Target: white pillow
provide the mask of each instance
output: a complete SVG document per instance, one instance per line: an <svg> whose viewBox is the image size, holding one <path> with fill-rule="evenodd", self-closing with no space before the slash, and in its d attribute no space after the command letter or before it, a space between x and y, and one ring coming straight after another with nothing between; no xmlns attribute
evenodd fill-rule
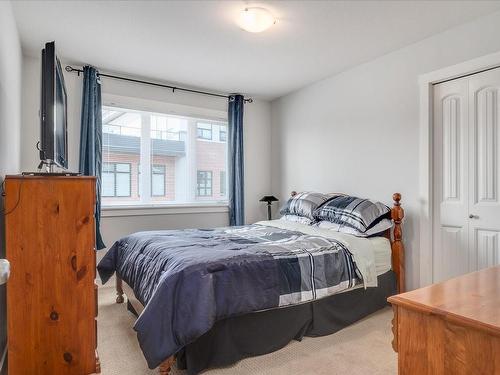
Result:
<svg viewBox="0 0 500 375"><path fill-rule="evenodd" d="M307 217L295 215L283 215L281 218L281 220L289 221L291 222L295 222L307 225L311 225L313 221Z"/></svg>
<svg viewBox="0 0 500 375"><path fill-rule="evenodd" d="M353 235L359 237L366 237L381 233L391 228L393 224L391 219L383 219L371 228L364 232L360 232L360 231L352 227L347 226L337 223L333 223L329 221L322 221L317 224L319 228L340 232Z"/></svg>

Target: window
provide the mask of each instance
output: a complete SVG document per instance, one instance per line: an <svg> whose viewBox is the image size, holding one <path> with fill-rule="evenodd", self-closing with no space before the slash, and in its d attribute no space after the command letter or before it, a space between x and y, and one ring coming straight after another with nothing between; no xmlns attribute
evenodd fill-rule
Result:
<svg viewBox="0 0 500 375"><path fill-rule="evenodd" d="M127 163L103 163L102 178L102 197L130 197L131 193L131 165Z"/></svg>
<svg viewBox="0 0 500 375"><path fill-rule="evenodd" d="M151 182L152 196L156 196L156 197L165 195L165 179L166 175L165 170L165 165L156 165L156 164L152 166L151 177Z"/></svg>
<svg viewBox="0 0 500 375"><path fill-rule="evenodd" d="M151 167L151 195L155 197L160 197L165 196L166 175L165 170L165 165L160 165L156 164ZM138 194L140 197L141 191L141 183L140 185L141 177L141 168L138 164L137 184L138 182Z"/></svg>
<svg viewBox="0 0 500 375"><path fill-rule="evenodd" d="M103 106L103 171L102 202L103 206L177 204L204 202L226 202L226 184L219 186L217 179L214 186L213 178L227 178L217 175L227 169L227 142L220 142L222 134L227 127L227 123L219 118L202 118L157 112L149 112L112 106ZM164 108L159 105L154 108Z"/></svg>
<svg viewBox="0 0 500 375"><path fill-rule="evenodd" d="M197 136L199 139L212 140L212 126L211 124L203 123L198 123L197 128Z"/></svg>
<svg viewBox="0 0 500 375"><path fill-rule="evenodd" d="M220 171L220 194L221 196L225 196L226 194L227 181L226 180L226 172L224 171Z"/></svg>
<svg viewBox="0 0 500 375"><path fill-rule="evenodd" d="M203 197L212 196L212 171L198 171L197 174L197 194L199 197Z"/></svg>
<svg viewBox="0 0 500 375"><path fill-rule="evenodd" d="M219 135L219 140L222 142L226 142L227 140L227 128L224 126L220 126Z"/></svg>
<svg viewBox="0 0 500 375"><path fill-rule="evenodd" d="M168 140L179 141L181 137L181 132L175 130L179 127L180 119L171 117L161 116L152 116L151 121L151 138L155 139Z"/></svg>

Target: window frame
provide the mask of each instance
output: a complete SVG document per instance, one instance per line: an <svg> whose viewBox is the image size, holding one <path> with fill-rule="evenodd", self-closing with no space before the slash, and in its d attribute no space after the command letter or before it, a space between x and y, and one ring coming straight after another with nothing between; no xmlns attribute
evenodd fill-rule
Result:
<svg viewBox="0 0 500 375"><path fill-rule="evenodd" d="M227 142L227 137L228 133L227 130L227 125L219 125L219 141L222 142ZM222 134L224 134L224 139L222 139ZM224 128L224 130L221 129Z"/></svg>
<svg viewBox="0 0 500 375"><path fill-rule="evenodd" d="M104 164L113 165L113 171L111 172L108 171L104 172L102 170L101 174L105 174L113 173L113 187L114 195L105 195L101 194L103 198L128 198L132 197L132 163L124 162L116 162L112 161L110 162L103 162L102 165L104 171ZM129 174L129 186L128 195L117 195L117 174ZM117 171L117 165L128 165L129 171L127 172Z"/></svg>
<svg viewBox="0 0 500 375"><path fill-rule="evenodd" d="M192 199L183 199L168 201L153 200L151 196L146 200L141 197L140 201L124 201L120 202L102 201L102 212L108 212L108 217L133 215L158 215L174 213L184 213L227 212L228 202L227 197L212 196L208 199L197 199L196 190L192 191ZM153 99L124 96L102 92L102 106L112 109L142 112L174 117L187 118L193 121L196 127L196 122L203 122L207 124L221 124L227 127L228 123L227 114L225 110L212 109L165 102ZM214 192L213 180L216 176L212 175L212 192ZM165 193L169 192L165 181ZM227 144L226 147L226 158L225 162L227 167ZM190 189L197 188L197 183ZM165 176L169 171L167 165ZM196 169L188 173L196 173ZM198 139L195 132L194 140ZM154 138L149 134L150 139Z"/></svg>
<svg viewBox="0 0 500 375"><path fill-rule="evenodd" d="M150 172L151 178L151 183L150 181L151 187L151 197L164 197L168 194L167 193L166 183L167 169L165 164L152 163L154 164L151 164L151 174ZM154 175L162 175L163 177L163 194L154 194L153 191L153 179ZM155 173L154 170L155 166L157 168L159 167L163 169L163 173Z"/></svg>
<svg viewBox="0 0 500 375"><path fill-rule="evenodd" d="M219 181L220 185L219 190L219 195L225 197L227 197L227 174L225 170L221 170L219 173Z"/></svg>
<svg viewBox="0 0 500 375"><path fill-rule="evenodd" d="M203 170L197 170L197 177L196 192L196 196L199 197L203 198L208 197L213 197L213 171ZM201 188L205 190L205 194L200 194L200 173L205 174L205 177L203 178L205 187ZM207 186L208 180L210 183L210 194L206 194L207 192ZM210 178L207 178L207 177L209 173Z"/></svg>
<svg viewBox="0 0 500 375"><path fill-rule="evenodd" d="M212 141L213 139L213 124L211 123L207 123L200 121L196 121L196 138L200 140ZM205 124L211 127L209 128L211 129L200 127L200 124ZM205 131L210 133L210 137L207 136L207 137L203 135ZM201 129L201 133L200 135L200 131Z"/></svg>

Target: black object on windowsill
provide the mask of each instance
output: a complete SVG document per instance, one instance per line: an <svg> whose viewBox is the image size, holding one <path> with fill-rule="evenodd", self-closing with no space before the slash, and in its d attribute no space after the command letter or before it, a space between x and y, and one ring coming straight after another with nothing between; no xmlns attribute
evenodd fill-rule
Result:
<svg viewBox="0 0 500 375"><path fill-rule="evenodd" d="M265 196L263 197L258 201L263 202L267 202L268 216L268 220L271 220L271 210L272 202L275 202L279 200L275 197L271 195L269 196Z"/></svg>

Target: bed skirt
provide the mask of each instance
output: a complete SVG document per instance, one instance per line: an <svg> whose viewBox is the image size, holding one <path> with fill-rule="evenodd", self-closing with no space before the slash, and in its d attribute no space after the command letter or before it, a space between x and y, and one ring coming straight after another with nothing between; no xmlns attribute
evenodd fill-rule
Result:
<svg viewBox="0 0 500 375"><path fill-rule="evenodd" d="M208 368L228 366L244 358L270 353L284 347L292 340L301 340L304 336L313 337L328 335L340 330L376 311L388 305L387 297L396 294L396 279L393 270L378 277L378 287L365 289L361 288L331 296L312 302L300 305L243 315L222 320L216 323L211 330L181 350L177 355L177 366L181 369L186 369L189 375L194 375Z"/></svg>

